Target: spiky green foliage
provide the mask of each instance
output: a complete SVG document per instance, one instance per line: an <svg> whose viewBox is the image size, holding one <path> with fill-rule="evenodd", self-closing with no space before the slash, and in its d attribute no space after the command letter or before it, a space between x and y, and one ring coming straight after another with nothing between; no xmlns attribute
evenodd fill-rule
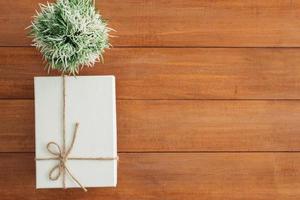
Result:
<svg viewBox="0 0 300 200"><path fill-rule="evenodd" d="M107 47L109 49L109 33L111 29L107 27L107 23L102 18L100 14L96 10L92 0L57 0L57 3L49 3L44 5L40 4L41 11L35 16L31 26L30 34L33 38L33 45L37 47L40 50L48 64L47 65L49 69L56 69L64 73L77 74L82 66L93 66L96 61L102 60L102 55Z"/></svg>

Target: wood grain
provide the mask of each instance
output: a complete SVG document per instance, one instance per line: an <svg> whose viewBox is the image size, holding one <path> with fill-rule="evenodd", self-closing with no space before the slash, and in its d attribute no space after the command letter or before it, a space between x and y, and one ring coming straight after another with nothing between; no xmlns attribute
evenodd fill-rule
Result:
<svg viewBox="0 0 300 200"><path fill-rule="evenodd" d="M64 190L60 189L42 190L35 190L34 127L33 76L47 76L40 54L35 49L29 46L31 42L27 36L28 30L24 30L30 23L39 3L44 3L48 0L34 0L8 1L0 0L0 200L28 199L43 200L51 199L96 200L100 199L145 200L165 199L170 200L245 200L300 200L300 122L300 1L274 0L257 1L249 0L235 0L231 1L215 0L96 0L96 4L105 18L109 20L109 25L117 31L111 41L115 48L105 53L105 64L97 64L94 69L83 70L81 75L99 75L114 74L117 79L117 93L118 149L120 157L117 188L94 188L85 193L78 189ZM49 75L58 75L55 71Z"/></svg>
<svg viewBox="0 0 300 200"><path fill-rule="evenodd" d="M1 161L0 164L0 192L2 200L26 199L58 199L65 200L69 199L80 200L86 199L93 200L99 199L108 200L116 199L129 200L154 200L158 199L179 200L185 199L194 200L221 200L225 199L236 200L272 200L276 199L285 200L296 200L300 198L300 193L298 189L300 186L300 157L299 153L224 153L214 154L208 153L192 153L184 154L178 153L166 154L142 154L138 153L130 154L120 154L120 159L118 171L118 188L100 188L90 189L86 194L79 189L70 189L66 190L58 189L50 189L35 190L35 167L33 154L2 154L0 156Z"/></svg>
<svg viewBox="0 0 300 200"><path fill-rule="evenodd" d="M300 137L299 133L300 125L299 121L300 115L300 101L190 101L179 101L175 100L171 101L147 100L119 100L117 105L118 135L118 150L121 152L152 152L197 151L300 151ZM0 119L1 123L0 130L0 152L34 152L34 127L33 100L2 100L0 106Z"/></svg>
<svg viewBox="0 0 300 200"><path fill-rule="evenodd" d="M113 33L116 37L112 39L113 46L199 46L204 47L208 46L261 47L300 47L300 41L300 1L274 0L257 1L249 0L238 0L232 1L212 0L174 0L170 1L164 0L97 0L96 4L105 18L109 20L109 25L118 31ZM27 31L24 30L30 23L34 14L39 2L45 3L47 0L24 0L20 1L0 1L0 46L28 46L30 43L30 39L26 37Z"/></svg>
<svg viewBox="0 0 300 200"><path fill-rule="evenodd" d="M274 49L266 48L211 48L207 49L203 48L116 48L107 52L105 56L105 64L98 64L93 68L81 71L81 75L90 75L113 74L117 77L117 98L120 99L300 99L300 49L288 48L278 48ZM0 98L33 98L33 76L48 75L43 66L42 59L37 51L33 48L0 48ZM55 72L49 75L57 75Z"/></svg>

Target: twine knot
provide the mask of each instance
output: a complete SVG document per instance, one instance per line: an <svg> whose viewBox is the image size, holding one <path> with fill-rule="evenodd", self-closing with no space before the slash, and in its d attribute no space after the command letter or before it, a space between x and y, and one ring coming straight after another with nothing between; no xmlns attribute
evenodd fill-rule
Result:
<svg viewBox="0 0 300 200"><path fill-rule="evenodd" d="M63 178L62 183L63 183L63 187L66 188L65 179L66 172L72 179L75 182L85 191L87 191L87 190L73 175L70 171L66 164L69 159L69 155L74 145L77 134L78 126L79 128L79 123L75 123L75 130L73 135L71 144L67 151L61 150L60 146L55 142L49 142L47 145L47 149L50 154L54 155L54 157L50 158L38 158L35 160L58 160L59 162L58 164L53 167L50 171L48 176L50 180L57 181L62 174ZM79 159L86 160L90 160L90 158L77 158Z"/></svg>
<svg viewBox="0 0 300 200"><path fill-rule="evenodd" d="M49 152L50 153L55 156L57 156L53 158L56 159L55 158L60 162L50 170L49 177L50 180L57 180L61 175L64 171L70 172L69 171L66 165L66 164L68 160L68 157L72 149L76 138L77 132L79 126L79 122L75 124L75 129L70 147L68 148L66 152L63 152L58 144L54 142L49 142L47 145L47 149ZM58 171L56 174L54 173L57 171Z"/></svg>

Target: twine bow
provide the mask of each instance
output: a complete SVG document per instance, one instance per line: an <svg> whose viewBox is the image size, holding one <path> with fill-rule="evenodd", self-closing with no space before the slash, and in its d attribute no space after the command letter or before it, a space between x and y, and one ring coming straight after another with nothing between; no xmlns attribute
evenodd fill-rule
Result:
<svg viewBox="0 0 300 200"><path fill-rule="evenodd" d="M69 155L74 145L76 138L79 126L79 125L78 121L75 125L75 128L72 139L71 143L68 149L66 149L65 128L65 111L66 113L65 104L65 76L63 76L63 141L62 150L60 147L56 142L49 142L47 145L47 149L50 154L54 155L54 157L44 158L36 158L36 160L58 160L59 162L58 164L53 167L50 171L48 176L50 180L54 181L58 180L61 175L63 176L62 178L62 182L63 188L66 188L66 184L65 181L66 177L66 173L71 177L74 182L78 185L86 192L87 192L87 190L74 176L70 171L66 164L68 160L103 160L101 161L110 160L118 160L118 157L69 157ZM57 150L55 151L53 150L53 146Z"/></svg>

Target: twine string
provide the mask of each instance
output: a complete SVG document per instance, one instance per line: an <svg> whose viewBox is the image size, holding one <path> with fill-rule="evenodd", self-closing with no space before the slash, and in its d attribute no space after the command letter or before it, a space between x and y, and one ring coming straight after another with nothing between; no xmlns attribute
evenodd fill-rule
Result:
<svg viewBox="0 0 300 200"><path fill-rule="evenodd" d="M62 149L60 147L56 142L49 142L47 145L47 149L50 154L54 155L54 157L42 158L36 158L36 160L58 160L59 162L58 164L53 167L50 171L48 176L50 180L54 181L58 180L61 175L62 175L62 182L63 188L67 189L66 188L66 174L68 174L75 183L79 186L86 192L87 192L87 190L80 182L70 171L66 164L68 160L100 160L104 161L111 160L118 160L118 156L116 157L69 157L69 155L71 151L72 150L76 139L79 126L79 125L78 121L75 125L75 127L70 146L66 150L66 86L65 75L63 75L63 129L62 133L63 138ZM53 150L56 149L56 151Z"/></svg>
<svg viewBox="0 0 300 200"><path fill-rule="evenodd" d="M66 115L65 117L66 113L66 83L65 79L66 79L64 74L62 74L63 84L63 142L62 157L68 158L67 157L65 153L66 145ZM65 177L66 173L65 166L65 162L62 164L61 164L59 169L62 171L63 175L63 179L62 184L63 182L63 188L66 189ZM77 136L74 135L76 134L77 130L75 128L75 134L74 133L73 138ZM48 144L47 147L48 149ZM58 144L57 146L59 147ZM58 162L61 163L63 162Z"/></svg>

